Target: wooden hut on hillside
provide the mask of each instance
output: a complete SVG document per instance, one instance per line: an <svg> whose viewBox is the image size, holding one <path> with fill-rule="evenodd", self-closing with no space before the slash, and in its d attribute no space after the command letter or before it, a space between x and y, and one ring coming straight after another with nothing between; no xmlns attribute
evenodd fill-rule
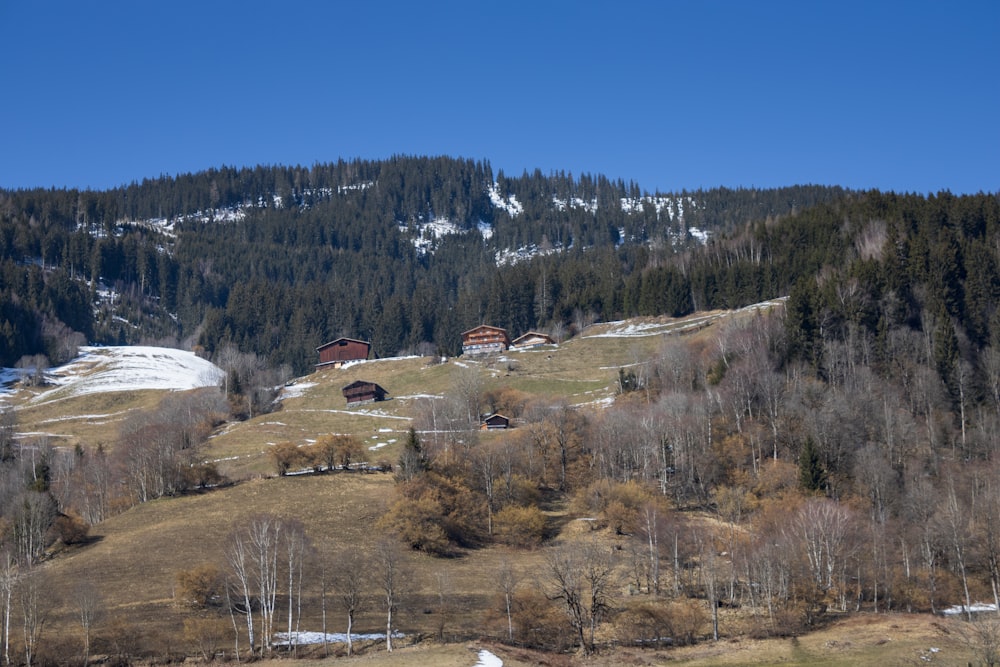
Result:
<svg viewBox="0 0 1000 667"><path fill-rule="evenodd" d="M494 413L482 419L481 430L501 430L509 428L510 423L510 419L502 414Z"/></svg>
<svg viewBox="0 0 1000 667"><path fill-rule="evenodd" d="M532 331L524 334L513 340L511 344L511 348L524 349L544 345L554 345L555 341L547 334Z"/></svg>
<svg viewBox="0 0 1000 667"><path fill-rule="evenodd" d="M374 382L370 382L358 380L342 388L342 393L346 400L348 406L356 405L385 400L387 393L384 389Z"/></svg>
<svg viewBox="0 0 1000 667"><path fill-rule="evenodd" d="M347 362L365 360L369 357L370 346L369 342L343 337L324 344L316 348L319 355L319 361L316 368L331 365L338 367Z"/></svg>

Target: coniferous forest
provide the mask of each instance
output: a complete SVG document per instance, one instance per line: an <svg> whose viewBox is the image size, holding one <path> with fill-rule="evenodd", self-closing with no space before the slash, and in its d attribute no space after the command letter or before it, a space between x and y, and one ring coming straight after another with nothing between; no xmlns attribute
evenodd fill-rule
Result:
<svg viewBox="0 0 1000 667"><path fill-rule="evenodd" d="M586 321L734 306L786 293L798 276L838 257L784 258L786 243L811 239L783 239L773 231L777 223L810 227L801 216L818 204L850 206L864 197L838 188L803 186L774 190L719 190L649 195L635 185L587 175L526 173L516 178L493 172L488 164L455 159L402 157L382 162L353 161L302 168L213 169L199 174L156 178L109 191L37 190L0 192L0 363L9 367L26 355L46 354L53 362L65 361L67 333L78 333L72 340L106 344L157 341L201 346L210 356L227 344L303 373L313 363L315 346L342 335L370 340L378 356L419 349L456 353L462 331L487 320L517 335L531 329L570 327ZM714 241L700 248L688 230L709 231ZM429 222L450 222L453 233L436 236Z"/></svg>

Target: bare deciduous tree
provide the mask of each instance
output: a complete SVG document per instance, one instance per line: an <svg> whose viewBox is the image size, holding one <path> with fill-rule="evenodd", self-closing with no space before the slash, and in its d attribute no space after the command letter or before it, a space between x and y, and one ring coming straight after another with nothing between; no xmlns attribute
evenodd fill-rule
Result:
<svg viewBox="0 0 1000 667"><path fill-rule="evenodd" d="M967 505L959 496L953 479L939 508L935 523L940 528L943 538L947 543L953 557L963 587L965 603L965 612L968 620L972 621L971 598L968 580L969 551L971 546L972 537L970 528L971 518Z"/></svg>
<svg viewBox="0 0 1000 667"><path fill-rule="evenodd" d="M987 484L976 507L976 542L983 557L988 571L992 592L998 615L1000 615L1000 486L997 482L997 471L995 467L989 471Z"/></svg>
<svg viewBox="0 0 1000 667"><path fill-rule="evenodd" d="M588 655L593 653L596 627L599 621L611 608L611 594L614 584L615 562L611 550L591 540L580 543L567 543L553 549L546 558L548 581L550 589L549 598L562 602L581 649Z"/></svg>
<svg viewBox="0 0 1000 667"><path fill-rule="evenodd" d="M587 422L584 415L566 403L538 401L526 409L526 418L529 422L528 431L531 435L534 447L542 459L542 472L544 481L549 461L554 457L558 470L555 486L560 490L564 491L569 487L571 467L580 456Z"/></svg>
<svg viewBox="0 0 1000 667"><path fill-rule="evenodd" d="M54 502L50 494L37 491L25 491L15 501L12 519L14 539L18 561L29 564L39 558L47 545L46 534L56 515L56 510Z"/></svg>
<svg viewBox="0 0 1000 667"><path fill-rule="evenodd" d="M473 450L472 462L477 478L478 485L486 497L487 519L487 534L493 536L493 515L495 510L496 492L496 485L500 471L499 445L492 443L482 443Z"/></svg>
<svg viewBox="0 0 1000 667"><path fill-rule="evenodd" d="M365 558L357 549L351 548L342 549L335 560L336 566L332 579L341 606L347 617L347 627L346 631L348 656L352 655L353 649L352 635L354 622L356 615L361 609L363 600L365 579L368 569L368 564Z"/></svg>
<svg viewBox="0 0 1000 667"><path fill-rule="evenodd" d="M476 367L459 368L454 374L452 384L453 390L450 395L450 400L456 404L462 406L465 425L466 428L478 428L480 418L482 414L484 379Z"/></svg>
<svg viewBox="0 0 1000 667"><path fill-rule="evenodd" d="M0 626L0 633L2 633L4 660L4 665L10 665L10 627L12 615L12 604L13 596L20 574L14 552L8 548L0 549L0 604L2 604L2 626Z"/></svg>
<svg viewBox="0 0 1000 667"><path fill-rule="evenodd" d="M290 644L294 650L297 645L297 631L301 617L302 591L302 585L307 555L312 546L301 521L294 519L285 519L282 534L284 564L287 577L287 592L288 598L287 621L287 634Z"/></svg>
<svg viewBox="0 0 1000 667"><path fill-rule="evenodd" d="M240 612L245 614L251 653L255 650L255 637L259 634L261 656L272 649L275 607L279 576L278 570L281 541L284 534L284 523L276 515L260 514L250 519L248 523L231 534L226 556L236 580L243 607ZM259 611L259 627L255 630L253 612L255 606Z"/></svg>
<svg viewBox="0 0 1000 667"><path fill-rule="evenodd" d="M519 577L509 560L502 561L497 574L497 582L500 592L503 597L506 617L507 619L508 641L513 641L513 613L514 597L518 586L520 582Z"/></svg>
<svg viewBox="0 0 1000 667"><path fill-rule="evenodd" d="M22 382L30 386L43 386L46 382L45 372L49 367L49 359L43 354L23 356L16 364L16 368L23 370L22 378Z"/></svg>
<svg viewBox="0 0 1000 667"><path fill-rule="evenodd" d="M53 591L46 588L42 570L29 568L18 581L17 587L23 622L22 626L25 664L29 667L34 663L40 643L41 635L49 613L54 603L52 595Z"/></svg>
<svg viewBox="0 0 1000 667"><path fill-rule="evenodd" d="M376 545L374 555L377 581L382 594L383 606L386 613L386 647L388 652L392 652L393 622L393 617L399 606L406 577L400 544L389 538L382 538Z"/></svg>
<svg viewBox="0 0 1000 667"><path fill-rule="evenodd" d="M843 597L846 564L854 531L854 517L847 507L833 500L822 498L811 498L793 516L786 529L804 554L812 582L824 595L836 587Z"/></svg>
<svg viewBox="0 0 1000 667"><path fill-rule="evenodd" d="M84 641L84 653L83 664L87 665L89 661L91 642L94 626L98 623L105 610L103 600L99 590L91 581L80 581L74 589L73 594L73 602L83 635Z"/></svg>
<svg viewBox="0 0 1000 667"><path fill-rule="evenodd" d="M712 623L712 634L714 642L719 640L719 604L720 600L719 589L719 577L720 564L712 535L708 537L703 543L699 559L699 570L705 595L710 607Z"/></svg>
<svg viewBox="0 0 1000 667"><path fill-rule="evenodd" d="M975 654L982 664L988 667L993 667L1000 664L1000 619L982 614L978 614L965 621L957 621L949 625L963 641L968 648Z"/></svg>

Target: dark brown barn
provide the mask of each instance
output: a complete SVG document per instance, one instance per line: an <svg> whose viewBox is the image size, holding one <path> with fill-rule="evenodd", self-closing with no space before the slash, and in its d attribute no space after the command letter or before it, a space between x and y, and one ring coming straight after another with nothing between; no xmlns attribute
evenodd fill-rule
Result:
<svg viewBox="0 0 1000 667"><path fill-rule="evenodd" d="M483 419L481 426L481 430L490 430L507 429L509 426L509 418L499 414L495 413Z"/></svg>
<svg viewBox="0 0 1000 667"><path fill-rule="evenodd" d="M484 324L462 333L463 345L463 354L468 355L496 353L506 351L510 346L510 340L505 329Z"/></svg>
<svg viewBox="0 0 1000 667"><path fill-rule="evenodd" d="M368 358L370 347L370 343L363 341L342 337L322 345L316 348L319 355L319 360L317 367L333 364L338 366L346 362L364 360Z"/></svg>
<svg viewBox="0 0 1000 667"><path fill-rule="evenodd" d="M343 387L342 392L349 405L353 405L370 402L381 401L385 400L387 392L376 383L359 380Z"/></svg>

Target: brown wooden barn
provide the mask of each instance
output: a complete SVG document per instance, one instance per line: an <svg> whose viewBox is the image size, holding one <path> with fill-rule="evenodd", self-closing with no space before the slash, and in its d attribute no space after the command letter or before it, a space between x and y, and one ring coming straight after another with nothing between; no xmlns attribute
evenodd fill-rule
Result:
<svg viewBox="0 0 1000 667"><path fill-rule="evenodd" d="M510 340L505 329L484 324L462 333L464 355L488 354L506 351L510 346Z"/></svg>
<svg viewBox="0 0 1000 667"><path fill-rule="evenodd" d="M338 366L351 361L365 360L369 357L370 343L364 341L342 337L324 344L316 348L319 355L319 361L316 367L331 365Z"/></svg>
<svg viewBox="0 0 1000 667"><path fill-rule="evenodd" d="M551 337L546 334L537 332L528 332L518 337L511 342L511 347L518 348L528 348L543 345L554 345L555 341Z"/></svg>
<svg viewBox="0 0 1000 667"><path fill-rule="evenodd" d="M385 400L387 392L376 383L358 380L342 388L342 392L349 406L365 403Z"/></svg>
<svg viewBox="0 0 1000 667"><path fill-rule="evenodd" d="M481 425L481 430L500 430L509 428L510 421L508 417L497 413L495 413L483 418Z"/></svg>

